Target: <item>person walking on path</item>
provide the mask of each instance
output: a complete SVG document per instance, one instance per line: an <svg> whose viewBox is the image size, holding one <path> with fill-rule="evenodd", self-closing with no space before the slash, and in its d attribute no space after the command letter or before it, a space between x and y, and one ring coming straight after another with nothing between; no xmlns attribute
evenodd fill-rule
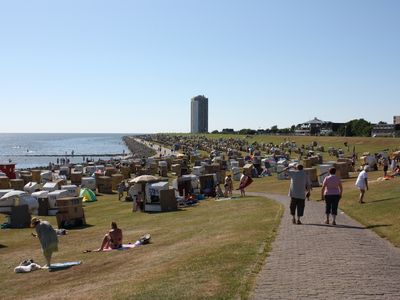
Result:
<svg viewBox="0 0 400 300"><path fill-rule="evenodd" d="M46 264L43 268L50 267L51 261L52 253L58 251L58 238L56 232L49 222L40 219L34 216L31 221L31 226L35 228L36 234L32 233L33 236L38 237L41 245L43 254L46 260Z"/></svg>
<svg viewBox="0 0 400 300"><path fill-rule="evenodd" d="M311 186L311 182L308 176L303 169L303 165L298 164L295 170L288 170L293 167L291 165L285 169L290 171L288 173L288 175L291 179L289 191L289 196L291 197L290 210L292 216L292 220L293 224L302 224L300 219L304 214L306 194L310 192ZM297 210L297 223L295 216Z"/></svg>
<svg viewBox="0 0 400 300"><path fill-rule="evenodd" d="M364 200L365 191L368 190L368 175L367 173L369 169L369 165L365 165L363 169L359 174L356 181L355 185L359 188L360 192L359 199L359 203L365 203Z"/></svg>
<svg viewBox="0 0 400 300"><path fill-rule="evenodd" d="M336 220L337 212L339 201L342 197L343 189L341 181L336 175L336 168L329 168L329 176L325 177L322 185L321 194L321 199L325 199L326 207L326 219L325 224L329 224L329 216L332 215L332 225L336 225Z"/></svg>

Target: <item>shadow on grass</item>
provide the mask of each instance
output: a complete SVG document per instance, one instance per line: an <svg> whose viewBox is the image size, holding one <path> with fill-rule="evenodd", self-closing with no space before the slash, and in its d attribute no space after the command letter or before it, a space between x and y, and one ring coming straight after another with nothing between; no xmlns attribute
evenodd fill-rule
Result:
<svg viewBox="0 0 400 300"><path fill-rule="evenodd" d="M381 227L389 227L393 225L391 224L377 224L375 225L370 225L365 228L368 229L369 229Z"/></svg>
<svg viewBox="0 0 400 300"><path fill-rule="evenodd" d="M370 201L367 202L369 203L373 203L386 201L398 199L398 197L392 197L390 198L381 199Z"/></svg>
<svg viewBox="0 0 400 300"><path fill-rule="evenodd" d="M94 226L96 225L86 224L84 225L75 226L71 226L63 227L64 228L68 230L68 231L73 230L79 230L89 228Z"/></svg>
<svg viewBox="0 0 400 300"><path fill-rule="evenodd" d="M166 211L147 211L146 213L146 211L143 213L154 214L161 214L168 213L179 212L183 212L187 211L186 207L187 208L193 207L198 205L190 205L192 206L187 206L176 209L178 210Z"/></svg>
<svg viewBox="0 0 400 300"><path fill-rule="evenodd" d="M328 227L346 229L369 229L381 227L388 227L393 225L391 224L376 224L363 227L364 226L341 225L343 224L332 225L330 224L322 224L308 223L303 223L303 225L317 226L324 227Z"/></svg>

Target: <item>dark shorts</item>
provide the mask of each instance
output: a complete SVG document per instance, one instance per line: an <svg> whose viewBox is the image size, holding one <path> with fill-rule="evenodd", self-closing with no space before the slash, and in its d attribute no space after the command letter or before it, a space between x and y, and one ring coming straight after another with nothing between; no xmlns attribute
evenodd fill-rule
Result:
<svg viewBox="0 0 400 300"><path fill-rule="evenodd" d="M383 168L384 172L387 172L388 170L388 166L385 165Z"/></svg>
<svg viewBox="0 0 400 300"><path fill-rule="evenodd" d="M116 244L110 243L110 248L115 249L117 249L122 248L122 244Z"/></svg>
<svg viewBox="0 0 400 300"><path fill-rule="evenodd" d="M297 209L297 215L298 217L302 217L304 213L305 201L305 199L295 198L291 198L290 209L291 215L295 216L296 211Z"/></svg>
<svg viewBox="0 0 400 300"><path fill-rule="evenodd" d="M325 195L326 210L326 214L338 215L337 214L338 204L340 199L340 195Z"/></svg>

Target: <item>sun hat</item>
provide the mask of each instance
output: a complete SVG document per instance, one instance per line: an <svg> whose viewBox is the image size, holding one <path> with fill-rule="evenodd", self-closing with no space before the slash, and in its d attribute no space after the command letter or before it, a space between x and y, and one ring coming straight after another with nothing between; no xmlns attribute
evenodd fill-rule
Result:
<svg viewBox="0 0 400 300"><path fill-rule="evenodd" d="M31 226L34 227L35 225L41 221L41 219L37 217L33 217L31 220Z"/></svg>

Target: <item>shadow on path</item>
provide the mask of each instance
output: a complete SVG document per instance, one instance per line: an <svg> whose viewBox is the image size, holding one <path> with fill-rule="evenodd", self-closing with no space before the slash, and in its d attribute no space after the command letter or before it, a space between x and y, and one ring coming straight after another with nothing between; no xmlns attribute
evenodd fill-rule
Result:
<svg viewBox="0 0 400 300"><path fill-rule="evenodd" d="M339 224L335 225L327 224L307 223L303 223L303 225L315 226L326 227L338 228L347 229L369 229L381 227L385 227L392 226L392 224L378 224L366 226L359 226L345 225Z"/></svg>

